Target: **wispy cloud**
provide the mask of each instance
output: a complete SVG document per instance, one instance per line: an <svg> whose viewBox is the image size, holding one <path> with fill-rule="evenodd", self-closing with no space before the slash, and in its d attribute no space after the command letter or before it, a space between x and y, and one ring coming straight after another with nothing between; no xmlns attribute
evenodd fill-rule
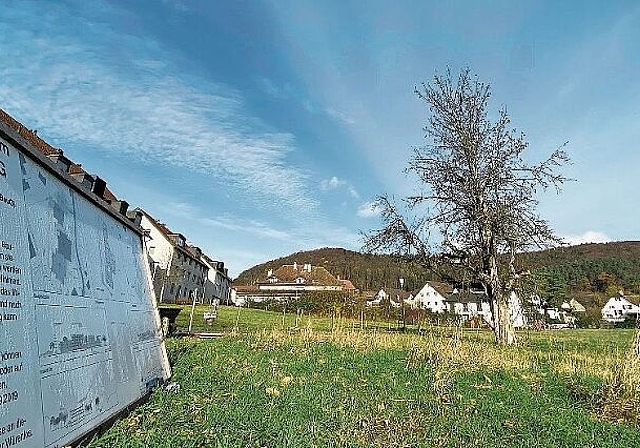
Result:
<svg viewBox="0 0 640 448"><path fill-rule="evenodd" d="M175 203L168 207L166 213L195 222L201 226L217 229L222 229L237 233L241 235L263 238L274 240L287 241L291 239L291 235L287 232L281 229L276 229L261 221L253 219L242 219L234 216L226 215L214 218L206 216L206 213L202 209L187 203Z"/></svg>
<svg viewBox="0 0 640 448"><path fill-rule="evenodd" d="M335 175L329 179L326 179L322 181L320 186L323 191L327 191L334 190L341 188L345 188L353 198L357 199L361 197L358 192L348 181L339 179Z"/></svg>
<svg viewBox="0 0 640 448"><path fill-rule="evenodd" d="M275 207L292 212L302 210L313 214L317 205L314 199L303 193L310 178L305 170L291 165L289 155L297 149L295 137L290 133L272 129L249 112L241 94L233 89L198 78L189 78L167 60L166 55L160 54L156 43L121 34L104 26L86 40L95 37L98 41L87 44L77 36L61 36L50 22L61 21L61 16L42 20L13 10L0 19L0 27L9 29L12 21L31 24L18 33L0 33L0 48L4 59L12 64L0 64L0 105L31 126L36 127L54 144L64 146L70 144L99 151L124 154L150 164L166 164L210 176L214 183L230 185L258 206ZM110 48L121 48L117 61L104 61L102 54L112 54ZM99 25L72 27L93 30Z"/></svg>
<svg viewBox="0 0 640 448"><path fill-rule="evenodd" d="M277 100L288 99L291 93L290 90L290 86L287 85L283 86L279 86L275 84L272 80L268 78L262 77L257 80L257 84L261 90L271 97Z"/></svg>
<svg viewBox="0 0 640 448"><path fill-rule="evenodd" d="M587 231L580 235L570 235L562 237L565 242L570 245L576 245L590 243L605 243L613 240L605 234L601 232L595 231L591 231Z"/></svg>
<svg viewBox="0 0 640 448"><path fill-rule="evenodd" d="M358 216L364 218L371 218L380 215L381 211L379 207L377 206L375 202L368 202L363 204L358 208L357 213Z"/></svg>
<svg viewBox="0 0 640 448"><path fill-rule="evenodd" d="M349 115L334 108L330 107L329 107L325 109L325 111L329 116L343 123L348 125L352 125L355 124L355 119Z"/></svg>

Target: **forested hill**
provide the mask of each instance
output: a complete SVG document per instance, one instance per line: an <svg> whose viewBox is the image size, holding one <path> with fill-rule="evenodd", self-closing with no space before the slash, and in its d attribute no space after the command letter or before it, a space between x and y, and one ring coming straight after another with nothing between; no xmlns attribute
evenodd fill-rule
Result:
<svg viewBox="0 0 640 448"><path fill-rule="evenodd" d="M617 288L623 288L628 292L640 293L640 241L630 241L601 244L587 244L522 254L518 257L521 264L529 268L541 278L542 286L549 294L562 296L572 291L610 292ZM364 254L340 248L323 248L309 251L299 252L255 266L241 273L235 281L236 285L248 285L265 278L269 269L276 269L284 264L310 263L316 266L323 266L336 276L351 280L358 289L365 290L373 290L382 287L398 287L398 279L404 277L407 289L420 288L427 280L439 280L434 272L426 270L393 256Z"/></svg>
<svg viewBox="0 0 640 448"><path fill-rule="evenodd" d="M405 288L412 289L420 287L427 281L434 279L434 274L399 258L388 255L377 255L365 254L340 248L323 248L314 250L299 252L255 266L242 272L233 283L237 285L250 285L259 280L264 280L269 269L276 269L284 264L292 264L296 262L300 264L310 263L315 266L323 266L336 277L351 280L356 287L362 290L370 290L382 288L398 288L398 278L405 278Z"/></svg>
<svg viewBox="0 0 640 448"><path fill-rule="evenodd" d="M593 292L600 292L610 296L621 288L630 293L640 294L640 241L628 241L599 244L586 244L524 254L520 254L519 258L523 266L530 268L550 289L551 295L565 295L570 291Z"/></svg>

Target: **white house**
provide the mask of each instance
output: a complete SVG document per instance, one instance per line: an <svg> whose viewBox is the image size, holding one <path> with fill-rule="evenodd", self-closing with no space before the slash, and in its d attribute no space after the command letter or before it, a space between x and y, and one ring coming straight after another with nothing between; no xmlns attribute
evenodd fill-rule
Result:
<svg viewBox="0 0 640 448"><path fill-rule="evenodd" d="M450 286L443 283L435 282L427 282L415 295L409 304L414 308L421 308L436 313L442 313L448 310L446 302L448 294L450 294L452 290Z"/></svg>
<svg viewBox="0 0 640 448"><path fill-rule="evenodd" d="M608 302L604 306L601 311L603 320L612 323L620 323L625 321L628 319L637 319L640 314L640 306L632 304L624 295L620 294L618 296L610 298Z"/></svg>
<svg viewBox="0 0 640 448"><path fill-rule="evenodd" d="M475 317L480 317L489 324L493 324L493 313L492 308L487 296L484 291L477 289L471 288L467 290L462 290L454 289L446 300L449 310L455 314L461 316L463 321L471 319ZM511 321L515 328L525 328L528 324L528 319L524 308L521 301L515 292L511 292L508 303Z"/></svg>
<svg viewBox="0 0 640 448"><path fill-rule="evenodd" d="M527 315L521 301L515 292L512 291L508 302L509 306L511 319L513 324L515 328L523 328L527 326L529 322L528 321Z"/></svg>
<svg viewBox="0 0 640 448"><path fill-rule="evenodd" d="M402 304L402 299L396 294L394 298L394 294L387 293L384 289L380 289L373 297L371 300L366 300L366 306L370 307L373 306L379 306L383 302L389 302L392 307L396 308L400 308Z"/></svg>
<svg viewBox="0 0 640 448"><path fill-rule="evenodd" d="M583 305L573 298L572 298L569 303L570 306L572 311L575 312L586 312L586 308Z"/></svg>
<svg viewBox="0 0 640 448"><path fill-rule="evenodd" d="M446 303L447 311L451 312L461 317L463 322L478 317L489 323L493 323L493 317L490 303L484 291L472 288L463 289L453 288L451 292L447 294Z"/></svg>

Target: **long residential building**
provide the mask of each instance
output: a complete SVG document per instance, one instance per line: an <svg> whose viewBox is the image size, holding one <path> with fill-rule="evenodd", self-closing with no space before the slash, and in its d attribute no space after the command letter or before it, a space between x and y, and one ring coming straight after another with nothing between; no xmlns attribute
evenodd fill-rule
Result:
<svg viewBox="0 0 640 448"><path fill-rule="evenodd" d="M143 209L138 208L135 210L142 214L141 227L148 232L147 250L153 279L156 296L159 302L178 303L189 303L193 300L204 302L206 282L208 278L209 267L202 258L204 254L200 248L188 244L184 235L172 231L164 224L153 217Z"/></svg>
<svg viewBox="0 0 640 448"><path fill-rule="evenodd" d="M325 267L308 264L300 264L296 262L291 265L283 265L274 271L270 269L263 278L254 285L235 287L233 293L233 301L237 304L243 304L249 302L260 302L272 300L279 301L285 301L299 296L306 293L331 292L344 292L351 295L355 290L352 284L336 278Z"/></svg>

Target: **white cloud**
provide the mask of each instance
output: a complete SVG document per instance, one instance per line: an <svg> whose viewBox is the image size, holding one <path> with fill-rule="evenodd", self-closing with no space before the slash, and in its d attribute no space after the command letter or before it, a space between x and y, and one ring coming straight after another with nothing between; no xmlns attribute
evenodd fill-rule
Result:
<svg viewBox="0 0 640 448"><path fill-rule="evenodd" d="M358 208L357 213L358 216L364 218L371 218L380 215L381 209L373 202L368 202L363 204Z"/></svg>
<svg viewBox="0 0 640 448"><path fill-rule="evenodd" d="M187 219L195 222L201 226L226 230L243 234L248 234L256 237L286 241L291 240L291 235L285 231L273 228L261 221L241 219L237 217L228 215L212 218L204 216L205 211L191 204L185 203L175 203L165 209L165 213L169 213L182 219Z"/></svg>
<svg viewBox="0 0 640 448"><path fill-rule="evenodd" d="M331 117L348 125L353 125L356 123L355 122L354 118L346 114L331 107L325 109L325 112Z"/></svg>
<svg viewBox="0 0 640 448"><path fill-rule="evenodd" d="M35 33L26 28L18 33L0 33L0 47L5 63L0 64L0 105L28 126L39 129L44 137L56 146L71 146L107 153L115 153L153 165L170 165L179 169L208 175L213 183L229 185L258 206L278 208L293 215L303 209L309 215L316 213L317 202L305 193L310 178L305 170L291 164L291 153L297 150L294 135L271 128L250 113L240 93L230 87L187 75L158 50L159 44L95 25L75 28L99 29L91 37L101 40L86 44L77 38L51 32L46 39L41 37L50 28L56 31L56 16L37 23L43 29ZM17 22L32 20L10 10L5 19L0 18L0 28L9 27L13 19ZM114 53L108 48L119 48L118 61L105 61L105 55ZM122 60L138 62L128 64Z"/></svg>
<svg viewBox="0 0 640 448"><path fill-rule="evenodd" d="M331 177L333 178L323 180L321 183L321 190L326 191L335 190L342 187L346 188L349 193L352 197L356 199L361 198L357 190L350 183L345 180L340 179L335 176Z"/></svg>
<svg viewBox="0 0 640 448"><path fill-rule="evenodd" d="M342 181L340 180L335 176L331 177L333 178L327 180L323 180L321 183L321 188L326 191L327 190L332 190L337 188L342 185L346 184L346 181Z"/></svg>
<svg viewBox="0 0 640 448"><path fill-rule="evenodd" d="M593 231L590 230L580 235L570 235L562 237L565 242L570 245L576 245L590 243L605 243L613 240L605 234L601 232Z"/></svg>

